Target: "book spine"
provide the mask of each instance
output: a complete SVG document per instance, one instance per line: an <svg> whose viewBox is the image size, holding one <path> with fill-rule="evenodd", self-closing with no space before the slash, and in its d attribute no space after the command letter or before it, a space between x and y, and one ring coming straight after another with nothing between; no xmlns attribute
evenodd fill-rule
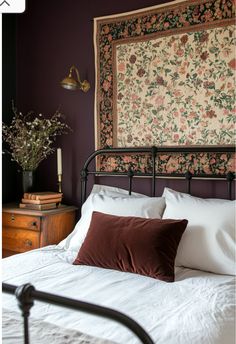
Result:
<svg viewBox="0 0 236 344"><path fill-rule="evenodd" d="M38 200L49 200L59 198L61 197L62 199L62 194L58 193L54 193L56 194L44 195L33 195L36 197L33 199Z"/></svg>
<svg viewBox="0 0 236 344"><path fill-rule="evenodd" d="M34 204L20 203L19 206L21 208L27 209L40 210L44 210L53 209L57 208L57 204L56 203L40 204Z"/></svg>
<svg viewBox="0 0 236 344"><path fill-rule="evenodd" d="M24 199L39 200L49 200L58 198L62 197L62 193L53 193L42 195L35 193L37 194L31 193L24 193L23 197Z"/></svg>
<svg viewBox="0 0 236 344"><path fill-rule="evenodd" d="M32 198L32 194L28 193L24 193L23 198L26 199L32 199L31 196Z"/></svg>
<svg viewBox="0 0 236 344"><path fill-rule="evenodd" d="M21 201L22 203L37 204L43 204L56 203L60 203L62 199L61 197L59 198L47 200L40 200L24 199L24 197Z"/></svg>

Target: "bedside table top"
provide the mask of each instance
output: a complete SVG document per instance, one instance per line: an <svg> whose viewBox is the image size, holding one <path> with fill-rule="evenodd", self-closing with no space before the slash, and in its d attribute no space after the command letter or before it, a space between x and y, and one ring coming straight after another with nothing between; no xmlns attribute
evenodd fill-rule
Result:
<svg viewBox="0 0 236 344"><path fill-rule="evenodd" d="M48 210L37 210L31 209L19 208L19 205L16 203L9 203L7 204L3 204L2 207L2 212L5 213L11 213L28 215L43 216L45 216L57 214L67 212L74 211L78 209L78 207L68 205L60 204L57 208Z"/></svg>

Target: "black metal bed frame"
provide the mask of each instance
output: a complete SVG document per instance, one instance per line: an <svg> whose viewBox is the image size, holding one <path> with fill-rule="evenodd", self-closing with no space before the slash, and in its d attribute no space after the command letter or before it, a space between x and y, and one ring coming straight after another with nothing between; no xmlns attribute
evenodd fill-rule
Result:
<svg viewBox="0 0 236 344"><path fill-rule="evenodd" d="M136 148L119 148L101 149L94 152L89 156L85 163L81 172L81 197L82 203L85 201L87 192L87 181L89 175L123 176L127 176L129 181L129 196L132 192L132 178L138 176L151 177L152 189L152 196L155 196L156 188L156 177L178 177L185 178L187 183L187 192L190 193L191 189L191 182L193 178L216 179L225 179L227 182L228 198L232 199L232 183L235 178L235 174L231 172L223 175L192 174L187 170L185 174L160 174L156 172L156 159L159 153L220 153L231 153L235 152L235 146L189 147L181 146L183 147L158 147ZM117 311L104 307L64 297L59 296L36 290L31 284L25 284L18 287L3 282L2 287L2 291L11 294L15 294L24 319L24 343L29 344L28 321L30 310L35 300L46 302L84 312L105 317L118 322L129 328L144 344L154 344L151 338L143 328L139 324L129 317ZM152 159L152 173L142 173L133 171L130 167L126 172L104 172L88 169L92 161L99 155L112 154L129 154L131 153L150 154Z"/></svg>
<svg viewBox="0 0 236 344"><path fill-rule="evenodd" d="M24 344L30 344L28 320L30 314L30 310L34 303L34 300L36 300L68 308L75 310L80 311L107 318L116 321L130 329L141 341L144 344L155 344L151 338L145 330L135 321L126 315L122 313L109 308L69 298L63 297L49 293L36 290L33 285L29 284L25 284L18 287L3 282L2 287L2 291L11 294L15 294L18 302L18 305L22 312L22 316L24 321Z"/></svg>
<svg viewBox="0 0 236 344"><path fill-rule="evenodd" d="M81 199L83 204L86 199L87 191L87 181L89 175L106 176L127 176L129 180L129 196L132 191L132 179L136 176L151 177L152 187L152 196L155 196L156 190L156 177L181 178L185 178L187 183L187 193L191 193L191 180L195 178L214 179L227 179L228 199L232 199L232 183L235 178L235 174L231 172L224 174L193 174L188 170L183 174L174 173L170 174L161 174L156 172L156 165L158 154L165 153L235 153L235 146L209 146L205 147L195 146L188 147L184 146L174 147L161 147L151 146L153 147L133 148L110 148L97 150L90 155L84 164L81 174ZM146 153L151 155L152 163L152 173L134 172L131 167L125 172L106 172L88 169L93 160L100 155L113 154L118 154L125 155L132 153L142 154Z"/></svg>

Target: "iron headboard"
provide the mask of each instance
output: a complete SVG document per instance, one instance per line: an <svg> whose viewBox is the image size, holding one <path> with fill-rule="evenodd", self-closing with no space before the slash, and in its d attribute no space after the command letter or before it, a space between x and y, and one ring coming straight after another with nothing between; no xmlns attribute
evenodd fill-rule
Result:
<svg viewBox="0 0 236 344"><path fill-rule="evenodd" d="M81 199L83 204L86 199L88 175L96 175L103 176L101 175L112 176L127 176L129 179L129 196L132 191L132 181L133 177L138 176L151 177L152 189L152 196L155 196L156 192L156 177L181 178L185 178L187 183L187 192L191 193L191 182L193 178L216 179L225 179L227 182L228 198L232 199L232 183L235 178L235 174L229 171L225 174L193 174L188 170L182 174L177 173L165 174L156 172L156 164L159 153L235 153L235 146L210 146L204 147L196 146L188 147L184 146L176 147L161 147L151 146L153 147L133 148L114 148L100 149L93 152L86 161L81 172ZM93 170L89 170L90 165L99 155L120 154L126 155L131 153L140 154L150 154L152 162L152 172L150 173L137 172L132 170L132 168L128 168L127 172L103 171Z"/></svg>

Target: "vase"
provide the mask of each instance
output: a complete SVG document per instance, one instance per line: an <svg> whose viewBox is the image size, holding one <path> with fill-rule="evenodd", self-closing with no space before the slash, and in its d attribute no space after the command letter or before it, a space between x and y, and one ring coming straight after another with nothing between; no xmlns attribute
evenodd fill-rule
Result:
<svg viewBox="0 0 236 344"><path fill-rule="evenodd" d="M30 192L32 192L34 187L34 171L30 170L28 171L22 171L22 183L23 193Z"/></svg>

